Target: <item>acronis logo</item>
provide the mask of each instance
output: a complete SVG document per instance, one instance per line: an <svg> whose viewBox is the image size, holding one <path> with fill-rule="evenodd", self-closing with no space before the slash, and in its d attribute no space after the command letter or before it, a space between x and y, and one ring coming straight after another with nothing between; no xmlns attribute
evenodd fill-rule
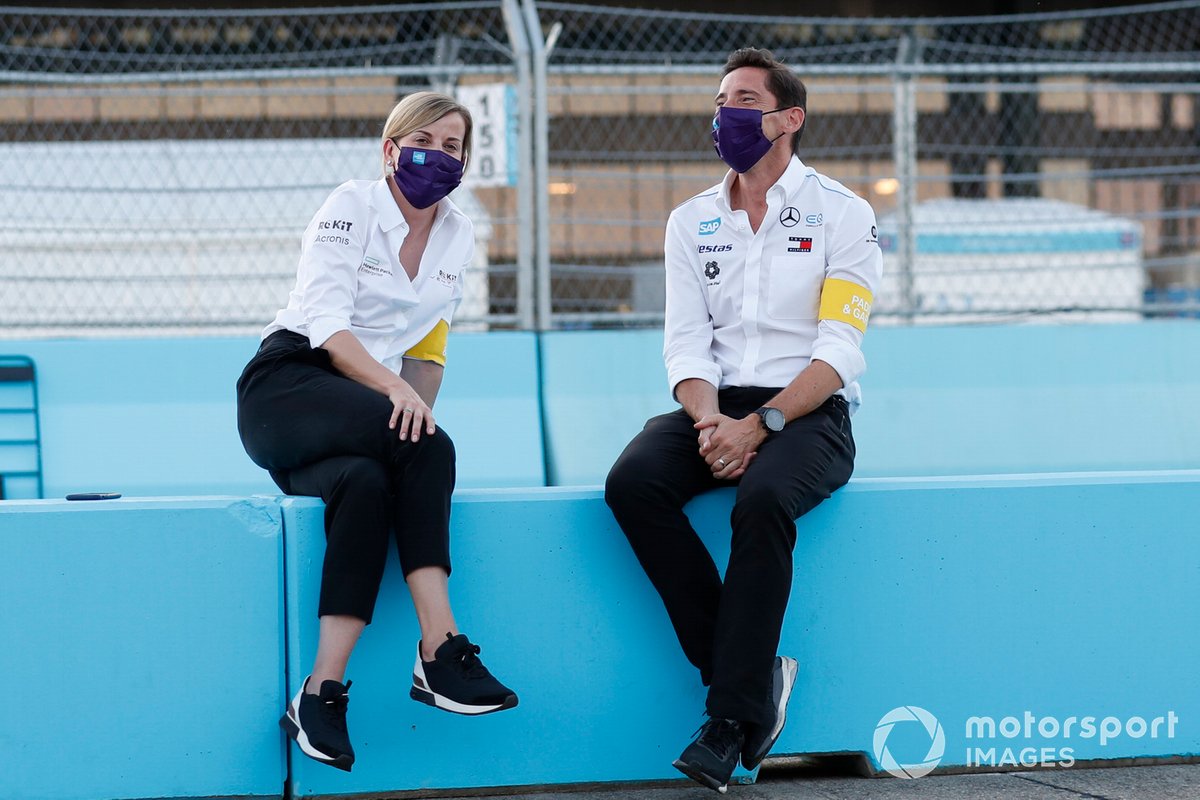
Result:
<svg viewBox="0 0 1200 800"><path fill-rule="evenodd" d="M721 225L721 219L720 217L705 221L699 222L698 235L711 235L717 232Z"/></svg>

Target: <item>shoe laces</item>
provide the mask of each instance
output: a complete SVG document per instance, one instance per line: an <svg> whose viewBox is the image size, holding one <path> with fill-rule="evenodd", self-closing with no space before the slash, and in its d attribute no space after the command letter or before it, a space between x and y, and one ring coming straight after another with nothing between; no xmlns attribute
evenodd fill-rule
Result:
<svg viewBox="0 0 1200 800"><path fill-rule="evenodd" d="M470 679L480 679L487 678L490 674L477 655L482 651L478 645L468 643L463 645L452 654L451 660L458 664L459 669L463 676Z"/></svg>
<svg viewBox="0 0 1200 800"><path fill-rule="evenodd" d="M740 752L743 741L743 735L739 723L734 720L713 717L707 720L697 731L697 744L704 746L723 760L730 758L735 751Z"/></svg>
<svg viewBox="0 0 1200 800"><path fill-rule="evenodd" d="M348 681L345 685L343 691L330 698L323 699L321 705L325 719L330 725L343 732L347 731L346 720L349 699L347 693L353 681Z"/></svg>

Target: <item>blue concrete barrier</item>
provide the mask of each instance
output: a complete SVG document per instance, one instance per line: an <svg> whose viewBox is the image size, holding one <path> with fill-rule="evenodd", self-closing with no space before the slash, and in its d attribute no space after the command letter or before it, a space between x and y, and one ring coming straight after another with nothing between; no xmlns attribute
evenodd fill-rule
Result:
<svg viewBox="0 0 1200 800"><path fill-rule="evenodd" d="M659 602L596 491L544 490L467 490L456 495L452 515L452 600L460 627L483 648L484 663L520 694L517 709L475 718L453 715L412 701L408 695L419 630L393 551L374 617L352 658L347 675L353 682L348 722L357 755L352 773L342 773L293 753L290 778L294 797L433 789L678 778L670 762L702 719L703 695L698 679L674 646L674 635ZM321 502L299 497L284 501L288 604L289 692L298 688L315 654L317 627L316 607L324 542ZM713 549L729 548L716 537Z"/></svg>
<svg viewBox="0 0 1200 800"><path fill-rule="evenodd" d="M45 497L60 497L69 492L107 490L138 496L277 493L279 488L244 453L236 431L234 383L258 344L255 337L230 338L9 341L0 343L0 353L28 355L37 365L41 412ZM456 441L459 479L461 486L543 486L544 475L537 381L536 341L532 333L505 332L486 334L452 334L449 345L450 363L437 407L437 417ZM497 430L503 430L504 446L499 448Z"/></svg>
<svg viewBox="0 0 1200 800"><path fill-rule="evenodd" d="M1175 320L1132 324L1061 326L1023 325L959 327L873 328L864 342L869 369L863 380L864 405L853 421L858 452L855 474L862 477L1200 468L1200 462L1200 336L1200 323ZM649 416L678 407L670 397L661 358L662 338L659 330L544 333L542 346L546 442L550 484L593 485L602 483L611 464Z"/></svg>
<svg viewBox="0 0 1200 800"><path fill-rule="evenodd" d="M1073 749L1073 759L1200 754L1200 697L1188 689L1200 646L1187 621L1200 614L1200 561L1179 554L1192 552L1191 532L1176 523L1192 513L1200 484L1200 471L1134 474L1033 476L985 479L880 479L855 481L801 521L794 592L780 648L802 662L792 715L776 753L863 752L881 767L874 753L876 726L893 707L918 706L932 712L945 728L942 766L966 765L969 747L1025 749L1023 738L965 738L969 718L1049 717L1177 717L1171 737L1121 736L1101 746L1097 738L1034 736L1033 745ZM700 720L704 691L679 651L669 621L596 490L546 489L460 492L454 504L452 593L459 622L484 648L484 659L522 695L518 709L483 718L457 717L414 703L406 696L418 629L393 557L376 615L349 667L354 683L349 719L359 758L351 775L294 757L291 784L296 797L411 790L678 778L670 764ZM284 502L289 622L289 691L295 691L315 653L317 583L323 546L320 503L298 498ZM719 565L726 563L731 489L700 497L688 510ZM886 743L901 764L926 757L931 741L899 729Z"/></svg>
<svg viewBox="0 0 1200 800"><path fill-rule="evenodd" d="M795 583L781 647L802 662L790 720L776 753L863 752L880 768L873 744L875 728L891 709L914 705L930 711L945 729L944 766L1014 766L1006 757L1047 747L1076 760L1200 754L1200 695L1192 690L1200 640L1191 621L1200 613L1200 561L1194 555L1195 505L1200 492L1200 470L1170 472L1038 475L985 479L858 479L802 519L795 557ZM1083 717L1152 720L1178 718L1171 736L1120 736L1108 743L1080 734ZM887 743L900 763L920 763L932 742L916 723ZM692 518L704 533L714 534L732 501L712 495L693 505ZM991 718L997 724L1012 716L1021 721L1020 736L967 736L971 718ZM1052 725L1024 736L1026 711L1040 721L1078 718L1074 735L1043 735Z"/></svg>
<svg viewBox="0 0 1200 800"><path fill-rule="evenodd" d="M97 798L280 797L285 775L285 754L276 720L283 695L283 607L281 527L278 505L271 499L212 498L199 500L9 501L0 504L0 670L7 688L0 716L0 797L16 800L93 800Z"/></svg>

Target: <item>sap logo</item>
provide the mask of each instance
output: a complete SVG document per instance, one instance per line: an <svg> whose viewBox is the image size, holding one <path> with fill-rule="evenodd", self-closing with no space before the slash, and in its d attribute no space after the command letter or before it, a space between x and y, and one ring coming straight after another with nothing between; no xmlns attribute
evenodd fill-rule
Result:
<svg viewBox="0 0 1200 800"><path fill-rule="evenodd" d="M698 229L698 235L711 235L717 232L721 225L721 220L719 217L706 221L700 221Z"/></svg>
<svg viewBox="0 0 1200 800"><path fill-rule="evenodd" d="M697 245L697 254L716 253L721 253L733 251L733 244L706 245Z"/></svg>

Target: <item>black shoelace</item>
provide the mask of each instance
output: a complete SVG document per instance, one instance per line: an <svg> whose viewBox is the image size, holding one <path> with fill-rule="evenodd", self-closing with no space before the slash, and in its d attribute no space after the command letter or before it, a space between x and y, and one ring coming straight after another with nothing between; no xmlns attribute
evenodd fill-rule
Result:
<svg viewBox="0 0 1200 800"><path fill-rule="evenodd" d="M729 759L735 751L740 751L742 743L742 735L739 723L733 720L718 718L711 718L698 729L699 736L697 743L707 748L723 760Z"/></svg>
<svg viewBox="0 0 1200 800"><path fill-rule="evenodd" d="M329 699L323 699L321 706L324 712L325 721L336 729L343 732L347 732L346 719L348 704L348 690L353 681L348 681L345 685L345 690Z"/></svg>
<svg viewBox="0 0 1200 800"><path fill-rule="evenodd" d="M490 675L478 657L482 649L477 645L469 644L460 648L453 654L452 659L458 663L460 671L465 678L472 679L481 679L486 678Z"/></svg>

